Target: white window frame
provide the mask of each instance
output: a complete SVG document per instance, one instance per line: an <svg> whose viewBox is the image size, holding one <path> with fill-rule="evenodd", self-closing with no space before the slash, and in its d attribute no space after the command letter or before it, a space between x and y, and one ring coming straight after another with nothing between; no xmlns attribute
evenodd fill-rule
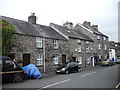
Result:
<svg viewBox="0 0 120 90"><path fill-rule="evenodd" d="M58 55L55 55L53 58L53 64L58 64Z"/></svg>
<svg viewBox="0 0 120 90"><path fill-rule="evenodd" d="M86 60L87 65L91 64L90 63L90 58L88 56Z"/></svg>
<svg viewBox="0 0 120 90"><path fill-rule="evenodd" d="M42 54L38 54L36 58L37 62L37 66L42 66L43 64L43 55Z"/></svg>
<svg viewBox="0 0 120 90"><path fill-rule="evenodd" d="M91 42L87 41L86 40L86 44L89 44Z"/></svg>
<svg viewBox="0 0 120 90"><path fill-rule="evenodd" d="M43 38L40 37L36 37L36 48L42 48L43 46Z"/></svg>
<svg viewBox="0 0 120 90"><path fill-rule="evenodd" d="M54 39L53 42L53 49L58 49L58 41Z"/></svg>
<svg viewBox="0 0 120 90"><path fill-rule="evenodd" d="M93 49L94 48L91 48L91 52Z"/></svg>
<svg viewBox="0 0 120 90"><path fill-rule="evenodd" d="M100 50L101 49L101 45L99 43L98 45L98 49Z"/></svg>
<svg viewBox="0 0 120 90"><path fill-rule="evenodd" d="M106 40L106 37L104 37L104 40Z"/></svg>
<svg viewBox="0 0 120 90"><path fill-rule="evenodd" d="M79 63L77 64L82 64L82 57L77 57L77 60L75 60Z"/></svg>
<svg viewBox="0 0 120 90"><path fill-rule="evenodd" d="M79 39L76 41L79 43L81 43L81 40Z"/></svg>
<svg viewBox="0 0 120 90"><path fill-rule="evenodd" d="M90 48L88 46L86 49L86 52L89 52L90 50Z"/></svg>
<svg viewBox="0 0 120 90"><path fill-rule="evenodd" d="M98 41L100 38L100 36L98 34L97 37Z"/></svg>
<svg viewBox="0 0 120 90"><path fill-rule="evenodd" d="M105 43L104 48L104 50L107 50L107 47Z"/></svg>
<svg viewBox="0 0 120 90"><path fill-rule="evenodd" d="M81 45L78 45L77 50L77 52L81 52Z"/></svg>

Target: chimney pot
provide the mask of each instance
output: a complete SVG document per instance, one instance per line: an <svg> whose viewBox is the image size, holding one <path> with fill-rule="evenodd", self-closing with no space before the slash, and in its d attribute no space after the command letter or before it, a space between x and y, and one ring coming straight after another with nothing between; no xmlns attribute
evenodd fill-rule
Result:
<svg viewBox="0 0 120 90"><path fill-rule="evenodd" d="M84 21L83 25L89 27L91 27L91 23L86 21Z"/></svg>
<svg viewBox="0 0 120 90"><path fill-rule="evenodd" d="M31 13L31 14L28 18L28 22L32 24L36 24L36 18L35 13Z"/></svg>
<svg viewBox="0 0 120 90"><path fill-rule="evenodd" d="M99 31L98 30L98 25L92 25L92 29Z"/></svg>
<svg viewBox="0 0 120 90"><path fill-rule="evenodd" d="M62 25L66 27L69 29L73 29L73 23L71 22L65 21L67 22Z"/></svg>

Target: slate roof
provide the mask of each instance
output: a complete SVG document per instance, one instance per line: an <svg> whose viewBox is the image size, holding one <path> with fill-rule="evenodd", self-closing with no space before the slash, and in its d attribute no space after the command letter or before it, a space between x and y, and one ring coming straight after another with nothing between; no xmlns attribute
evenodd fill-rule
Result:
<svg viewBox="0 0 120 90"><path fill-rule="evenodd" d="M15 28L15 32L16 31L15 33L20 33L21 34L33 36L45 37L46 38L58 39L67 40L66 38L65 38L53 29L49 26L42 25L36 24L32 24L28 22L24 21L11 18L3 16L0 16L1 17L3 17L1 18L7 21L12 24Z"/></svg>
<svg viewBox="0 0 120 90"><path fill-rule="evenodd" d="M93 43L93 40L89 37L82 33L78 30L72 30L75 35L79 37L79 38L83 40L92 41Z"/></svg>
<svg viewBox="0 0 120 90"><path fill-rule="evenodd" d="M79 25L87 29L88 29L94 33L100 35L107 37L109 36L107 36L101 32L93 29L89 27L83 25L79 23L78 25Z"/></svg>
<svg viewBox="0 0 120 90"><path fill-rule="evenodd" d="M65 35L69 38L82 39L82 40L93 41L93 40L84 34L79 31L75 30L71 30L63 26L52 23L50 23L50 26L54 28L55 29L56 29L60 32Z"/></svg>

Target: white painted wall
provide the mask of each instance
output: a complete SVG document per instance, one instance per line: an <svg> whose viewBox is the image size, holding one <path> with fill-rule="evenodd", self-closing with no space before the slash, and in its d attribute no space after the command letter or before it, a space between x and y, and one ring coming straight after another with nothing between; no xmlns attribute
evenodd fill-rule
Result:
<svg viewBox="0 0 120 90"><path fill-rule="evenodd" d="M109 49L109 57L110 59L114 58L116 61L115 49Z"/></svg>

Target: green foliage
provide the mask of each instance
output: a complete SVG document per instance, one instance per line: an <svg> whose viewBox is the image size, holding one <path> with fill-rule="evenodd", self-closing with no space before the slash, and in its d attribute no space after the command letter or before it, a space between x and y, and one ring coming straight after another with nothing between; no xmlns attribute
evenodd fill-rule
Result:
<svg viewBox="0 0 120 90"><path fill-rule="evenodd" d="M6 21L2 19L2 25L0 27L0 33L2 33L2 44L1 42L2 48L2 55L8 55L11 49L11 47L13 40L14 36L13 38L13 32L15 31L13 26L9 23ZM1 20L0 19L0 21L1 21Z"/></svg>

